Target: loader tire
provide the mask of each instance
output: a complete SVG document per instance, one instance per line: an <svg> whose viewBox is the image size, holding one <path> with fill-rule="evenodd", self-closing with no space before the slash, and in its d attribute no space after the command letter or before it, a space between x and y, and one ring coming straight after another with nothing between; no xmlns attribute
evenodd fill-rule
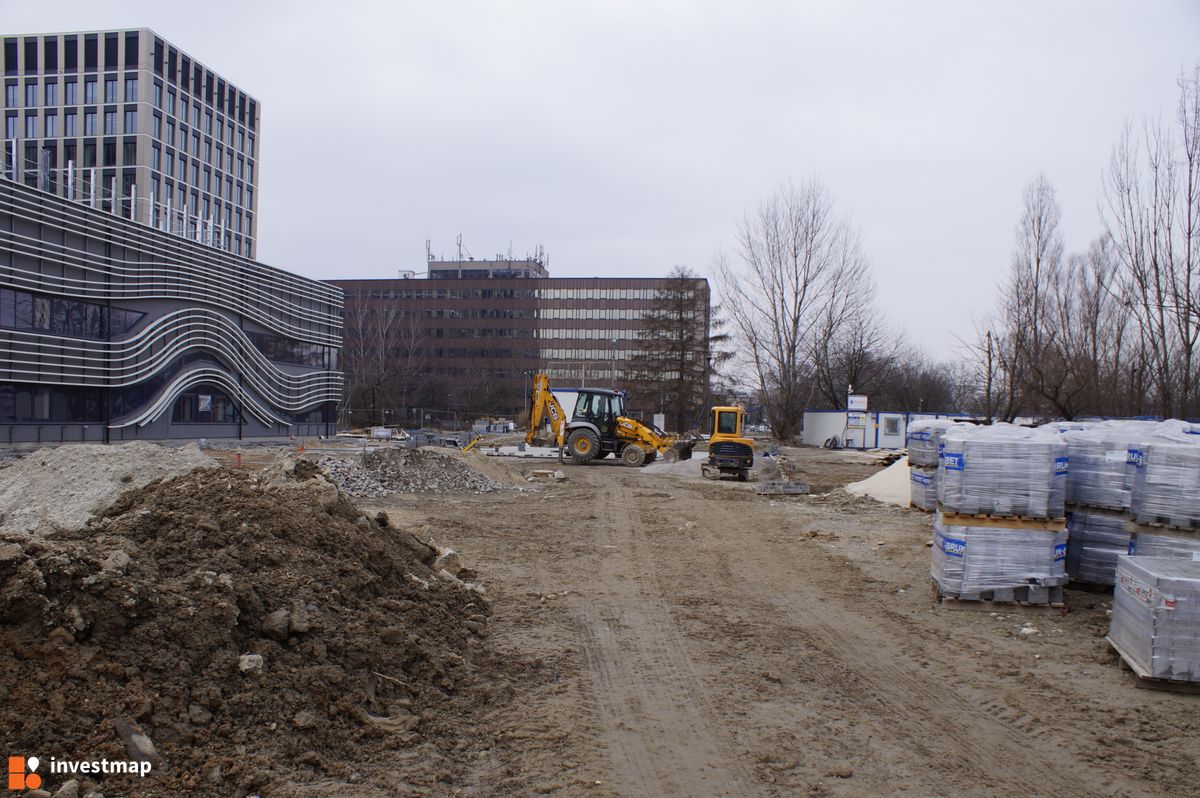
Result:
<svg viewBox="0 0 1200 798"><path fill-rule="evenodd" d="M580 429L571 433L567 443L567 450L574 461L579 464L587 463L594 459L600 452L600 442L598 436L589 429Z"/></svg>
<svg viewBox="0 0 1200 798"><path fill-rule="evenodd" d="M630 444L625 447L622 452L621 457L624 464L631 467L640 467L645 463L646 457L646 450L635 444Z"/></svg>

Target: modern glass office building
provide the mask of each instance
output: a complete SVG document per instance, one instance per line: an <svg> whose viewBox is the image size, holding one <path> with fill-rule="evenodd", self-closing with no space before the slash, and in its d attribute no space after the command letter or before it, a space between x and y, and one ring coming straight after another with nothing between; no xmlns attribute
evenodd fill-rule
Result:
<svg viewBox="0 0 1200 798"><path fill-rule="evenodd" d="M332 434L341 392L341 290L252 260L255 157L258 103L148 30L4 37L5 160L0 172L0 443L182 438L225 438Z"/></svg>

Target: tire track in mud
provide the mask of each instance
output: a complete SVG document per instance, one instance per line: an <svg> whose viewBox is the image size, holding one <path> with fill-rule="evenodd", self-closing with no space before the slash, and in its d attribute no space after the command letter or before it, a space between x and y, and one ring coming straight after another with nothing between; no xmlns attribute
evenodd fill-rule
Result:
<svg viewBox="0 0 1200 798"><path fill-rule="evenodd" d="M574 602L575 628L582 648L613 769L624 794L632 796L735 796L753 794L748 775L727 741L727 733L704 698L705 687L693 669L681 635L654 577L654 561L644 542L642 523L634 509L635 498L627 488L614 486L596 489L593 501L596 545L607 552L591 582L595 586Z"/></svg>
<svg viewBox="0 0 1200 798"><path fill-rule="evenodd" d="M954 688L955 670L934 663L924 669L895 635L896 629L875 597L860 594L846 580L848 567L855 574L854 564L814 547L791 563L796 569L784 576L777 567L779 551L772 545L748 545L722 550L722 568L732 568L745 591L745 602L767 616L802 648L818 653L820 658L796 660L795 669L805 672L803 682L818 685L850 700L879 732L909 746L914 755L931 760L916 764L918 770L941 775L929 779L931 787L954 787L957 794L1049 794L1065 796L1122 795L1137 787L1091 778L1093 774L1071 762L1067 751L1021 709L1006 702L999 693L990 693L988 702L974 703ZM737 529L743 515L712 501L705 503L703 524L712 530Z"/></svg>

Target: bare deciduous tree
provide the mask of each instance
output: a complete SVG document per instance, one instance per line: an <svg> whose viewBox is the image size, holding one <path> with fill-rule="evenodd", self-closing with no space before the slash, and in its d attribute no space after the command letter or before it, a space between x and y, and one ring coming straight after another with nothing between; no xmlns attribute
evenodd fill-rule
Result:
<svg viewBox="0 0 1200 798"><path fill-rule="evenodd" d="M721 262L719 273L725 305L735 328L746 347L765 404L766 415L778 438L793 439L800 429L803 408L809 405L815 393L816 367L813 356L830 348L845 332L864 293L869 302L871 287L867 265L856 230L835 215L833 200L819 182L813 180L803 185L784 184L743 220L738 231L738 266Z"/></svg>
<svg viewBox="0 0 1200 798"><path fill-rule="evenodd" d="M1105 220L1122 267L1121 291L1126 306L1136 321L1140 346L1147 358L1147 376L1156 394L1158 414L1189 417L1199 410L1197 378L1197 347L1200 336L1200 123L1200 67L1196 68L1191 78L1180 76L1181 95L1177 116L1179 136L1160 124L1147 124L1139 137L1128 129L1115 149L1105 181Z"/></svg>

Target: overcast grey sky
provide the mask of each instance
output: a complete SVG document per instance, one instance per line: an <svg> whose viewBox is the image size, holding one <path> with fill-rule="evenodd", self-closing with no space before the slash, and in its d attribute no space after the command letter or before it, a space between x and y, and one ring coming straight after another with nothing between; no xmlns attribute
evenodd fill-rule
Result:
<svg viewBox="0 0 1200 798"><path fill-rule="evenodd" d="M546 246L553 276L656 276L681 263L707 275L718 248L733 249L736 222L783 181L819 177L862 234L888 318L936 358L953 354L954 340L992 307L992 290L1008 266L1023 186L1043 171L1059 192L1068 251L1081 251L1100 231L1101 174L1125 123L1174 114L1179 72L1200 62L1200 3L1194 0L1034 2L624 2L207 2L1 1L5 34L148 26L262 101L259 255L262 260L315 278L392 276L400 268L423 270L425 239L431 237L435 254L453 256L457 234L476 258Z"/></svg>

